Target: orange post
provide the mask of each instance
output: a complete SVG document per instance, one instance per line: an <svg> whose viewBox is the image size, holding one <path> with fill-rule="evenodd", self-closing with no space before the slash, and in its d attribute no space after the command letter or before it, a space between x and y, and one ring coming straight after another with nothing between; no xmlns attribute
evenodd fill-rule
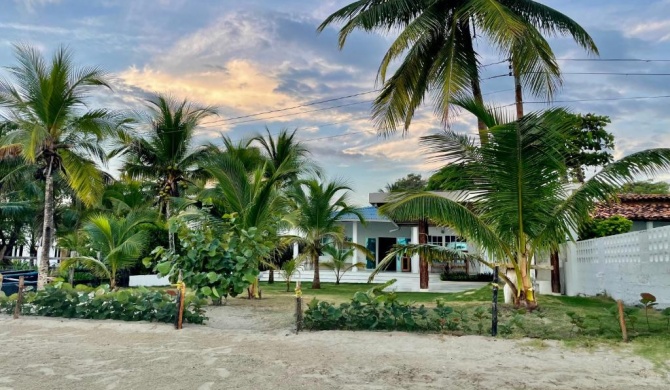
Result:
<svg viewBox="0 0 670 390"><path fill-rule="evenodd" d="M624 308L623 303L621 300L617 300L618 310L619 316L619 320L622 333L622 337L624 342L628 342L627 331L624 314Z"/></svg>

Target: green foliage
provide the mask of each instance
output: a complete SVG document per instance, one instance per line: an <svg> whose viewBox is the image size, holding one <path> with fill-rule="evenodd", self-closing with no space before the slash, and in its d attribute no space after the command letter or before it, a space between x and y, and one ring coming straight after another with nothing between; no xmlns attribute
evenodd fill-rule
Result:
<svg viewBox="0 0 670 390"><path fill-rule="evenodd" d="M427 181L419 174L410 173L405 177L397 179L395 182L387 184L385 188L379 191L382 192L398 192L413 191L422 190L426 187Z"/></svg>
<svg viewBox="0 0 670 390"><path fill-rule="evenodd" d="M217 301L228 296L237 296L256 280L259 273L258 259L268 256L271 248L268 238L255 228L241 229L236 223L234 216L227 215L221 220L206 218L199 214L195 215L183 214L171 224L171 231L177 232L180 245L180 252L173 252L161 247L155 249L154 254L160 259L155 268L161 276L170 276L171 280L176 281L179 271L183 271L183 280L186 286L196 291L196 295Z"/></svg>
<svg viewBox="0 0 670 390"><path fill-rule="evenodd" d="M634 223L623 216L616 215L605 219L589 219L581 226L579 233L579 239L584 240L594 238L603 237L630 232Z"/></svg>
<svg viewBox="0 0 670 390"><path fill-rule="evenodd" d="M609 117L605 116L600 116L590 113L585 115L579 114L567 114L566 120L570 121L575 124L567 131L566 154L566 164L570 170L570 175L576 182L583 183L585 180L584 167L602 167L610 163L614 160L613 156L611 152L614 148L614 136L604 128L611 122Z"/></svg>
<svg viewBox="0 0 670 390"><path fill-rule="evenodd" d="M656 297L653 295L649 293L641 293L640 295L641 297L640 302L643 306L645 309L645 313L646 321L648 328L649 332L651 329L649 321L649 310L651 309L658 304L656 301Z"/></svg>
<svg viewBox="0 0 670 390"><path fill-rule="evenodd" d="M429 309L423 305L415 306L410 302L403 302L398 300L396 294L392 292L386 292L382 290L396 281L393 280L385 284L374 287L366 292L357 292L351 301L337 306L314 299L310 302L305 313L304 322L307 329L317 330L338 329L361 330L394 330L417 331L455 331L460 330L464 320L463 314L454 314L454 310L439 299L435 308Z"/></svg>
<svg viewBox="0 0 670 390"><path fill-rule="evenodd" d="M52 317L81 318L102 320L107 319L129 321L145 321L170 323L174 322L177 313L176 302L167 292L142 288L111 291L107 285L95 288L80 285L73 287L67 283L59 282L46 286L45 290L25 293L22 309L22 315L35 315ZM191 294L187 294L185 304L184 321L201 325L207 319L202 308L204 302ZM13 311L16 303L16 294L9 297L0 297L0 311L10 315Z"/></svg>
<svg viewBox="0 0 670 390"><path fill-rule="evenodd" d="M445 281L467 281L490 282L493 280L493 275L490 273L480 273L473 275L467 274L464 272L448 272L446 268L440 275L440 280Z"/></svg>
<svg viewBox="0 0 670 390"><path fill-rule="evenodd" d="M670 194L670 183L666 182L654 182L651 180L647 181L639 181L628 183L621 187L621 192L627 194Z"/></svg>

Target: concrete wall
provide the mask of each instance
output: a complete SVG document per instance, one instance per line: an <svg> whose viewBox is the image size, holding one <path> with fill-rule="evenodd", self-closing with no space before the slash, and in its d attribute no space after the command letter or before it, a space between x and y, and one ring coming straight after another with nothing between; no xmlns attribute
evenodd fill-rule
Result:
<svg viewBox="0 0 670 390"><path fill-rule="evenodd" d="M157 275L138 275L132 276L132 274L129 278L129 287L140 286L148 287L153 286L169 286L170 284L168 277L161 278Z"/></svg>
<svg viewBox="0 0 670 390"><path fill-rule="evenodd" d="M670 307L670 227L662 227L652 229L566 244L561 250L560 256L565 278L565 293L572 296L579 295L593 295L605 293L628 304L639 303L640 293L647 292L655 295L660 307Z"/></svg>

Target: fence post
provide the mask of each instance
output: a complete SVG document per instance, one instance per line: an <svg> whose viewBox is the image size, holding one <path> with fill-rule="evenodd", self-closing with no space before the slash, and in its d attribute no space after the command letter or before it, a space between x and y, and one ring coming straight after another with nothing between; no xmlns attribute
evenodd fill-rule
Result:
<svg viewBox="0 0 670 390"><path fill-rule="evenodd" d="M296 283L295 293L296 299L296 334L302 330L303 321L302 300L302 294L300 284L300 279Z"/></svg>
<svg viewBox="0 0 670 390"><path fill-rule="evenodd" d="M177 327L178 330L182 329L183 323L184 302L185 300L185 285L183 282L183 277L182 270L180 270L178 280L179 300L178 320Z"/></svg>
<svg viewBox="0 0 670 390"><path fill-rule="evenodd" d="M497 336L498 316L498 293L499 285L498 287L499 279L499 266L496 265L494 269L493 279L492 308L492 319L491 334L493 337Z"/></svg>
<svg viewBox="0 0 670 390"><path fill-rule="evenodd" d="M622 333L622 337L624 342L628 342L627 331L624 314L624 306L622 300L617 300L618 311L619 315L619 320Z"/></svg>
<svg viewBox="0 0 670 390"><path fill-rule="evenodd" d="M16 304L13 317L14 319L18 319L20 315L22 303L24 286L24 276L20 276L19 278L18 287L18 292Z"/></svg>

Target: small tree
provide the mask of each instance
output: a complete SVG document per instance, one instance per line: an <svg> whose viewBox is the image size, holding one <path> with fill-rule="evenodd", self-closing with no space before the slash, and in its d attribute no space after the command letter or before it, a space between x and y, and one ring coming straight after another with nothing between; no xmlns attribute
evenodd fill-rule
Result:
<svg viewBox="0 0 670 390"><path fill-rule="evenodd" d="M290 286L291 280L295 273L297 272L299 267L302 263L299 258L294 258L281 265L280 272L286 283L286 291L289 292L290 290Z"/></svg>
<svg viewBox="0 0 670 390"><path fill-rule="evenodd" d="M320 264L325 268L331 269L334 271L336 278L336 284L339 285L341 280L345 273L355 268L365 267L365 264L361 262L354 263L350 263L349 260L353 255L356 249L355 248L343 249L334 245L329 245L323 248L323 253L330 256L332 260ZM368 251L368 257L371 257Z"/></svg>
<svg viewBox="0 0 670 390"><path fill-rule="evenodd" d="M66 269L79 263L89 269L96 275L107 278L112 289L116 288L116 280L118 271L130 268L137 263L149 239L147 230L143 230L141 226L155 223L155 218L147 214L136 214L132 213L125 217L118 217L106 215L97 215L90 218L89 222L85 224L82 230L85 235L89 252L95 253L99 257L87 256L78 256L68 258L62 261L61 268Z"/></svg>
<svg viewBox="0 0 670 390"><path fill-rule="evenodd" d="M259 273L258 258L267 258L272 247L266 234L254 227L247 229L241 228L235 215L224 215L222 219L210 217L198 212L185 212L174 218L170 225L170 231L178 235L180 251L172 251L159 246L153 253L160 259L155 268L160 274L175 280L181 269L184 283L195 291L197 296L209 298L216 302L225 297L239 295L256 280Z"/></svg>
<svg viewBox="0 0 670 390"><path fill-rule="evenodd" d="M427 181L419 174L410 173L405 177L397 179L394 183L390 183L386 185L385 189L381 190L381 192L397 192L422 190L426 187Z"/></svg>

